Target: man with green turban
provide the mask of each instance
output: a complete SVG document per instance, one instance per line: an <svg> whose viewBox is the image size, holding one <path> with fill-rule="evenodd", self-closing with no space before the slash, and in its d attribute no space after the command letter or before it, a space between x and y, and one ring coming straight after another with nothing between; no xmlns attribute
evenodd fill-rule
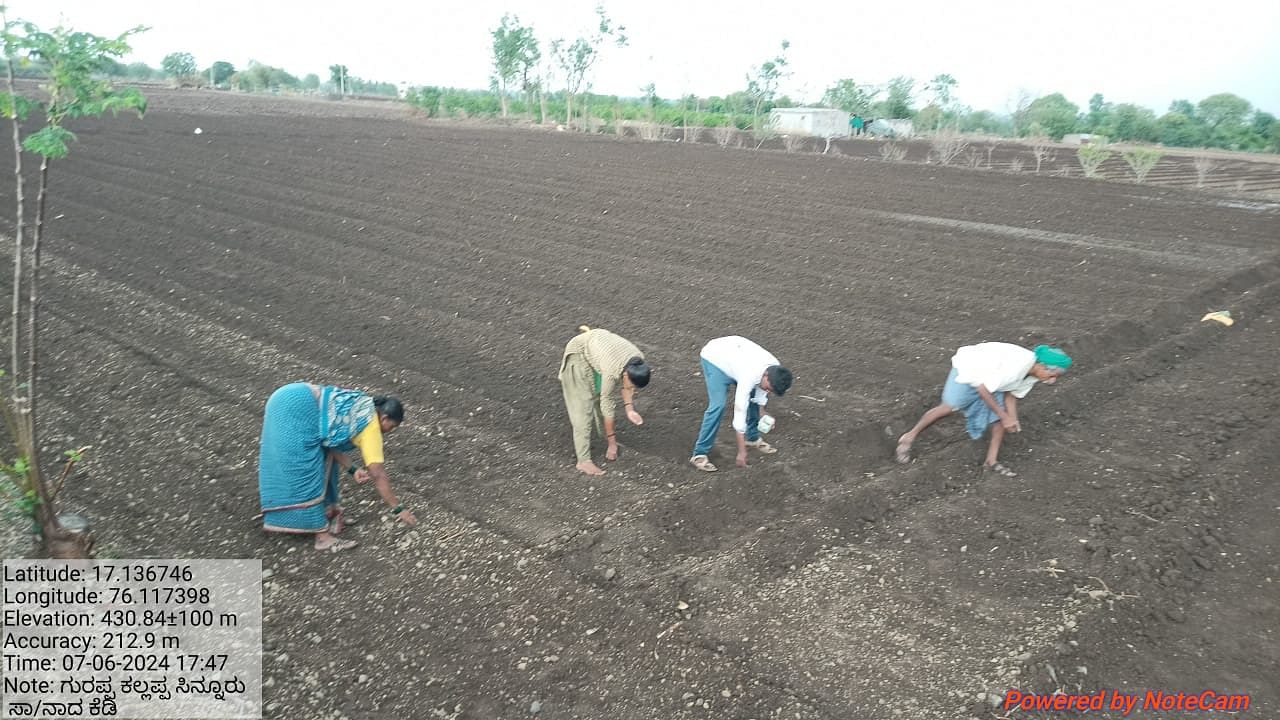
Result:
<svg viewBox="0 0 1280 720"><path fill-rule="evenodd" d="M900 437L895 453L898 462L905 463L911 460L911 448L919 433L938 420L958 410L965 414L967 431L974 440L980 438L991 427L991 439L983 466L984 471L994 472L1007 477L1015 477L1016 473L998 461L998 453L1006 432L1019 432L1018 403L1038 381L1051 385L1073 364L1072 359L1059 348L1040 344L1031 350L1010 343L988 342L960 348L952 358L952 368L944 386L941 403L924 414L913 428Z"/></svg>

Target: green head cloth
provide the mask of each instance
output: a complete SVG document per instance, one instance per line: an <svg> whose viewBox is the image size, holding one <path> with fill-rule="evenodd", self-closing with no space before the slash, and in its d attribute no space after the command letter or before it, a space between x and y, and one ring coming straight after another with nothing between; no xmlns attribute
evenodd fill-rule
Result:
<svg viewBox="0 0 1280 720"><path fill-rule="evenodd" d="M1035 357L1037 362L1049 367L1058 368L1064 371L1070 368L1073 362L1072 358L1059 348L1043 345L1039 345L1034 348Z"/></svg>

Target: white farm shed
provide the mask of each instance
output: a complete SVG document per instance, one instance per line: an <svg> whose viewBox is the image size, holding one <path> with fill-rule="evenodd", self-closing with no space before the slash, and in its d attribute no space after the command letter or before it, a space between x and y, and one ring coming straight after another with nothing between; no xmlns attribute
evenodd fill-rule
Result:
<svg viewBox="0 0 1280 720"><path fill-rule="evenodd" d="M776 131L783 134L800 134L823 138L848 136L850 131L849 120L851 115L841 110L811 107L773 109L770 114L770 119Z"/></svg>

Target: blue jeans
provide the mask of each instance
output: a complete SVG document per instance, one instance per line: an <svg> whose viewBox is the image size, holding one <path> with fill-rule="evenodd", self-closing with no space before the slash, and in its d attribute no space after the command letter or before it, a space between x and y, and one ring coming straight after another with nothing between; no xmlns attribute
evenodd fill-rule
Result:
<svg viewBox="0 0 1280 720"><path fill-rule="evenodd" d="M719 368L705 359L701 359L701 363L708 396L708 406L705 412L697 441L694 450L694 455L706 455L714 445L715 439L727 402L728 390L737 383ZM753 442L760 438L757 425L760 414L760 406L753 402L748 402L746 426L746 440Z"/></svg>

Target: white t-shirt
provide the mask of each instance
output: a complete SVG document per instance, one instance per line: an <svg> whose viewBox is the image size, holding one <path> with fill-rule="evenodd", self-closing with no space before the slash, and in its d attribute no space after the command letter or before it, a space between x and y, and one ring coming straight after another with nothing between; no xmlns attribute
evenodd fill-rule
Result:
<svg viewBox="0 0 1280 720"><path fill-rule="evenodd" d="M701 357L717 367L736 382L734 405L733 426L738 433L745 433L748 402L754 402L763 407L768 403L768 393L758 387L767 367L780 364L777 358L757 344L741 336L726 336L709 341L701 350Z"/></svg>
<svg viewBox="0 0 1280 720"><path fill-rule="evenodd" d="M1034 352L1014 344L999 342L987 342L959 348L951 362L957 373L956 382L973 386L983 385L992 393L1003 391L1011 393L1018 398L1023 398L1038 380L1029 374L1036 361Z"/></svg>

